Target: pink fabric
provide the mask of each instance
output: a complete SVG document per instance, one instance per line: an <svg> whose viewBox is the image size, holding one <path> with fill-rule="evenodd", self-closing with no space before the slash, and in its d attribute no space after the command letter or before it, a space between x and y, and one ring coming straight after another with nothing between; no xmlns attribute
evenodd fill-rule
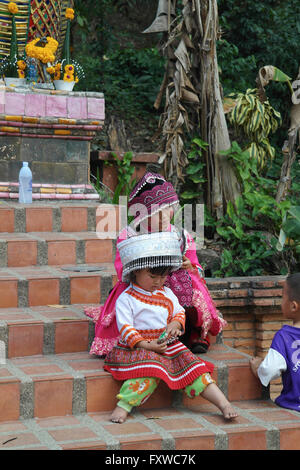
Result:
<svg viewBox="0 0 300 470"><path fill-rule="evenodd" d="M207 339L208 332L214 336L220 333L227 324L216 308L208 290L204 279L200 274L203 270L198 260L195 243L192 237L186 233L187 239L187 249L185 256L189 258L195 269L188 271L192 285L192 295L191 306L195 307L197 311L197 321L195 327L201 331L201 338ZM116 322L115 313L115 304L118 297L126 288L128 284L121 281L123 269L118 249L116 251L115 265L118 281L110 293L103 307L85 308L85 314L90 317L96 322L95 333L95 337L90 350L90 354L102 355L106 355L118 341L119 333ZM122 240L126 239L128 235L127 228L120 233L117 243ZM180 271L185 271L181 269L177 271L177 281L180 280ZM170 275L167 280L167 284L170 285ZM195 334L191 335L194 339ZM177 295L175 290L172 291ZM184 275L181 279L185 279ZM178 295L179 301L181 297Z"/></svg>
<svg viewBox="0 0 300 470"><path fill-rule="evenodd" d="M103 306L88 308L90 307L85 307L85 314L91 318L96 323L95 332L95 337L90 350L90 354L102 355L106 355L118 341L119 333L116 322L115 315L115 307L116 301L120 294L128 287L127 283L122 282L122 274L123 268L118 249L116 251L115 263L114 264L118 279L117 283L111 291L106 301ZM124 229L120 234L117 243L127 238L127 229Z"/></svg>

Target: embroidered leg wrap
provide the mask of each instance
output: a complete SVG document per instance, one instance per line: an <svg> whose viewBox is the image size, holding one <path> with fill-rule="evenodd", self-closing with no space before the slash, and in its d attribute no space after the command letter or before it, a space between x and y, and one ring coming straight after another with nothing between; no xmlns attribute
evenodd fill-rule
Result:
<svg viewBox="0 0 300 470"><path fill-rule="evenodd" d="M130 413L132 407L141 405L149 398L156 388L159 383L159 379L149 377L151 378L130 379L124 382L121 388L117 397L120 401L116 404Z"/></svg>
<svg viewBox="0 0 300 470"><path fill-rule="evenodd" d="M210 373L205 373L200 376L190 385L185 388L185 391L188 397L192 398L196 396L198 396L204 391L208 384L215 383L215 382L211 377Z"/></svg>

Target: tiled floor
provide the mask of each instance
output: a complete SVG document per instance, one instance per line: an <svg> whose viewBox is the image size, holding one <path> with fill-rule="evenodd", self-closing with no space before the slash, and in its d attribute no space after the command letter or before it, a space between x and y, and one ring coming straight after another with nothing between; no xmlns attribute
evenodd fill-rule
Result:
<svg viewBox="0 0 300 470"><path fill-rule="evenodd" d="M0 449L16 450L21 449L86 449L157 450L162 449L169 450L173 449L230 450L274 450L278 449L287 450L300 450L300 414L293 411L280 409L272 402L256 400L244 402L233 402L240 416L231 422L226 422L219 411L210 404L204 404L188 409L183 408L143 409L135 410L125 423L121 424L110 423L110 413L88 413L72 416L41 418L4 423L0 423Z"/></svg>

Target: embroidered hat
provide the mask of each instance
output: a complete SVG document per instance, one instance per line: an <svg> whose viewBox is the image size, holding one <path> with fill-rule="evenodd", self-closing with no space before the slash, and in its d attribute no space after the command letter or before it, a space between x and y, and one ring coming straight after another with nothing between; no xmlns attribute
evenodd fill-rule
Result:
<svg viewBox="0 0 300 470"><path fill-rule="evenodd" d="M182 264L182 256L178 234L175 232L155 232L153 233L145 234L131 237L118 243L118 248L123 267L122 278L122 282L129 282L129 276L131 272L136 270L161 266L170 266L172 271L174 271L180 268Z"/></svg>
<svg viewBox="0 0 300 470"><path fill-rule="evenodd" d="M129 196L128 209L132 208L135 216L133 224L135 226L150 216L165 208L179 203L178 197L172 184L166 181L162 175L154 173L147 172L136 185Z"/></svg>

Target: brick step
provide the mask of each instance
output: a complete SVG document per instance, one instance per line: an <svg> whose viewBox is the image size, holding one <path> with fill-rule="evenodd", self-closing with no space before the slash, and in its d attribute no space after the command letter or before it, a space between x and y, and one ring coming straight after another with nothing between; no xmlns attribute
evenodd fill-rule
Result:
<svg viewBox="0 0 300 470"><path fill-rule="evenodd" d="M103 370L103 360L84 351L73 353L40 355L7 359L1 367L0 386L0 421L72 415L83 413L112 411L116 404L116 396L121 383L112 378L110 374ZM257 380L252 375L249 365L249 356L239 352L222 344L214 344L206 354L199 356L215 364L213 376L230 401L236 401L256 399L262 397L262 388ZM208 402L201 397L190 399L181 391L172 392L162 381L158 388L151 398L143 405L143 409L201 405Z"/></svg>
<svg viewBox="0 0 300 470"><path fill-rule="evenodd" d="M0 308L16 308L58 304L64 305L93 303L98 304L105 301L111 288L116 280L116 276L114 267L112 263L102 263L98 265L94 264L92 268L98 270L94 272L85 271L91 267L85 264L75 266L75 269L80 269L80 272L73 271L74 266L36 266L22 267L0 268Z"/></svg>
<svg viewBox="0 0 300 470"><path fill-rule="evenodd" d="M96 232L78 232L72 233L50 232L33 232L29 233L0 233L0 267L21 267L37 265L48 265L53 266L57 265L91 263L113 262L113 245L114 241L110 239L99 239Z"/></svg>
<svg viewBox="0 0 300 470"><path fill-rule="evenodd" d="M194 461L198 463L203 455L194 451L209 450L300 450L300 413L277 407L271 400L248 400L232 402L240 416L231 422L225 422L218 410L210 404L204 403L195 407L169 406L161 409L140 407L133 412L124 424L115 424L109 421L110 412L90 412L58 417L38 418L10 421L0 423L0 444L2 450L118 450L123 451L136 450L145 450L149 453L141 455L141 459L148 458L151 451L159 450L172 451L192 450L196 455ZM112 454L104 453L105 458Z"/></svg>
<svg viewBox="0 0 300 470"><path fill-rule="evenodd" d="M75 352L80 352L89 350L91 343L94 337L94 323L84 313L84 305L66 305L42 306L27 308L16 308L0 309L0 340L5 346L5 351L2 350L2 354L7 358L23 357L47 354L55 354Z"/></svg>
<svg viewBox="0 0 300 470"><path fill-rule="evenodd" d="M35 232L80 232L93 231L110 232L119 231L119 207L111 204L102 204L98 202L75 201L71 202L34 202L30 205L1 201L0 214L0 232L16 233Z"/></svg>

